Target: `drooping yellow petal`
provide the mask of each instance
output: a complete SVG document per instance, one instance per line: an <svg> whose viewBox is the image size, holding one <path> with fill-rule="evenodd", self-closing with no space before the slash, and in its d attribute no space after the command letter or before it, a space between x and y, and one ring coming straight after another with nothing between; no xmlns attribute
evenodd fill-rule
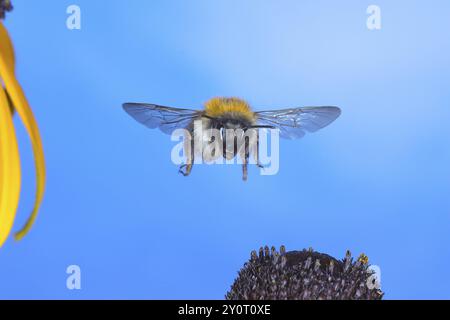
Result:
<svg viewBox="0 0 450 320"><path fill-rule="evenodd" d="M15 67L15 56L13 46L7 31L6 29L0 21L0 51L4 54L6 61L7 64L14 69Z"/></svg>
<svg viewBox="0 0 450 320"><path fill-rule="evenodd" d="M14 127L6 95L4 90L0 85L0 247L4 244L10 233L13 224L19 201L21 180L20 162L18 146Z"/></svg>
<svg viewBox="0 0 450 320"><path fill-rule="evenodd" d="M45 162L41 138L37 124L20 85L16 79L14 73L14 69L10 64L13 59L11 61L11 55L7 53L7 45L5 50L0 50L0 76L2 79L16 111L19 115L30 137L33 149L36 169L36 180L37 186L35 202L33 210L25 225L15 236L17 240L21 239L30 229L36 218L40 205L42 201L45 187ZM7 32L0 32L0 42L8 41L11 43Z"/></svg>
<svg viewBox="0 0 450 320"><path fill-rule="evenodd" d="M13 46L11 42L10 38L6 29L0 21L0 52L3 52L6 58L6 61L8 65L14 69L15 69L15 56ZM10 103L10 108L12 113L14 113L14 109L10 100L8 98L8 102Z"/></svg>

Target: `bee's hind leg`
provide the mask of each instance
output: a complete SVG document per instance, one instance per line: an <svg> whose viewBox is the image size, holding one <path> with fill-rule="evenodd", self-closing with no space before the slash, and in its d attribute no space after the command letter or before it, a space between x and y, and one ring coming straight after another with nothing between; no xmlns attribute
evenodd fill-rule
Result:
<svg viewBox="0 0 450 320"><path fill-rule="evenodd" d="M247 181L248 175L248 164L246 163L245 162L242 166L243 173L242 177L243 181Z"/></svg>
<svg viewBox="0 0 450 320"><path fill-rule="evenodd" d="M180 173L184 176L189 176L192 170L193 164L185 164L181 166L180 165L179 172Z"/></svg>
<svg viewBox="0 0 450 320"><path fill-rule="evenodd" d="M248 170L249 154L249 150L247 142L245 145L245 153L243 158L242 171L242 177L243 181L247 181L248 175Z"/></svg>
<svg viewBox="0 0 450 320"><path fill-rule="evenodd" d="M252 151L254 151L254 157L256 161L256 164L258 168L263 169L265 165L261 164L259 154L259 135L257 136L256 149Z"/></svg>
<svg viewBox="0 0 450 320"><path fill-rule="evenodd" d="M188 156L186 164L180 166L179 171L182 175L186 177L190 175L194 162L194 143L193 139L187 139L185 142L185 152Z"/></svg>

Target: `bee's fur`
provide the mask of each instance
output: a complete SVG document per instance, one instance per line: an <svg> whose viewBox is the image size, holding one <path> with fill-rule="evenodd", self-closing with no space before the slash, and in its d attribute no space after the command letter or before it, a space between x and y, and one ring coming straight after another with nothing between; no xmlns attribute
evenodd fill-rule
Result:
<svg viewBox="0 0 450 320"><path fill-rule="evenodd" d="M237 98L213 98L205 103L205 116L212 118L224 120L234 120L240 122L244 122L244 124L253 124L257 121L254 113L247 102L241 99Z"/></svg>

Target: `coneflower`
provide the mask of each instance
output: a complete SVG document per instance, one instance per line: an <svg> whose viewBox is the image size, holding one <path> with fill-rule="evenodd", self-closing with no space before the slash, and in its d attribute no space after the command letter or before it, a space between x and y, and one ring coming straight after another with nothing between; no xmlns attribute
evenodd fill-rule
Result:
<svg viewBox="0 0 450 320"><path fill-rule="evenodd" d="M338 260L326 254L316 252L311 249L307 250L286 252L285 247L281 247L279 253L273 246L270 251L268 246L259 249L259 253L253 251L249 260L239 272L238 276L225 298L231 300L344 300L353 299L380 300L383 296L383 292L375 286L368 285L373 273L369 268L367 255L362 254L355 262L348 250L344 259Z"/></svg>
<svg viewBox="0 0 450 320"><path fill-rule="evenodd" d="M40 133L34 116L23 91L15 75L15 56L12 42L6 29L0 20L0 247L4 244L10 233L15 219L18 206L21 187L21 165L17 138L12 117L15 112L22 121L31 141L36 167L36 194L34 206L30 216L23 228L15 234L15 239L21 239L31 228L36 218L43 197L45 186L45 162ZM6 11L12 10L12 6L10 0L0 0L0 18L4 17Z"/></svg>

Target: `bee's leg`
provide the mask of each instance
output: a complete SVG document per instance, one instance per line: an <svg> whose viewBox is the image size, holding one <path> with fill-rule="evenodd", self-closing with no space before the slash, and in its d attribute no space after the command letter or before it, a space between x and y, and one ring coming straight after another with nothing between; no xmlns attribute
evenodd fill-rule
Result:
<svg viewBox="0 0 450 320"><path fill-rule="evenodd" d="M244 162L242 166L243 171L243 175L242 177L243 181L247 181L248 175L248 164L244 159Z"/></svg>
<svg viewBox="0 0 450 320"><path fill-rule="evenodd" d="M180 165L179 171L184 177L189 176L192 170L192 169L194 162L194 140L192 139L188 139L184 145L185 153L187 156L187 163L181 166Z"/></svg>
<svg viewBox="0 0 450 320"><path fill-rule="evenodd" d="M243 176L242 177L243 181L247 181L248 175L248 171L249 153L249 146L247 142L247 140L245 140L244 145L245 143L244 150L244 155L242 167L243 172Z"/></svg>
<svg viewBox="0 0 450 320"><path fill-rule="evenodd" d="M260 168L264 168L264 166L260 163L259 158L259 133L257 136L256 145L256 149L254 155L254 157L256 161L256 165Z"/></svg>
<svg viewBox="0 0 450 320"><path fill-rule="evenodd" d="M181 166L180 165L179 172L180 173L184 176L189 176L192 170L193 164L185 164Z"/></svg>

